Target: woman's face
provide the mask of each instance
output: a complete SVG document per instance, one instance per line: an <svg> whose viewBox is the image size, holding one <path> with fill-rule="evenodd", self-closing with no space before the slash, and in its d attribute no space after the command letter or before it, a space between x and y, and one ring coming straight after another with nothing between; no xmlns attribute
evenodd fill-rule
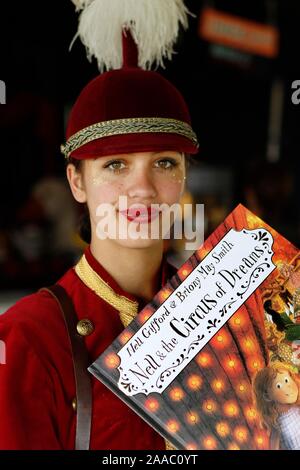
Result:
<svg viewBox="0 0 300 470"><path fill-rule="evenodd" d="M271 398L278 403L283 404L293 404L297 401L298 397L298 386L290 375L287 371L282 370L278 372L275 379L273 380L271 388Z"/></svg>
<svg viewBox="0 0 300 470"><path fill-rule="evenodd" d="M162 226L163 213L158 208L163 204L170 206L179 201L184 189L185 179L185 159L183 154L175 151L163 151L161 152L145 152L105 157L85 160L82 168L80 184L82 188L81 197L78 199L72 188L72 182L68 176L73 193L78 202L86 202L89 209L93 236L103 237L109 231L109 238L122 245L133 247L149 246L158 241L166 231L165 224L158 238L151 237L151 232L157 234L153 227Z"/></svg>

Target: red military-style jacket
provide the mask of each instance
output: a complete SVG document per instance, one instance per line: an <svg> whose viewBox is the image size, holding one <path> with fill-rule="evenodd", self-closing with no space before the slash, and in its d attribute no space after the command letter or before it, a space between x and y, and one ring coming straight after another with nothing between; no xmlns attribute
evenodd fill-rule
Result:
<svg viewBox="0 0 300 470"><path fill-rule="evenodd" d="M67 331L58 305L48 292L36 292L20 300L4 314L0 316L0 340L4 341L6 348L6 364L0 364L0 449L14 450L51 449L74 449L75 437L76 409L74 400L76 393L72 357ZM67 272L59 281L73 301L78 320L89 319L95 329L84 339L91 363L104 351L121 332L124 326L120 318L120 311L128 312L140 309L135 298L121 289L115 281L96 260L88 247L79 263ZM90 448L95 450L100 449L165 449L164 439L159 435L99 381L92 376L93 409ZM174 268L164 261L161 270L161 286L175 273Z"/></svg>

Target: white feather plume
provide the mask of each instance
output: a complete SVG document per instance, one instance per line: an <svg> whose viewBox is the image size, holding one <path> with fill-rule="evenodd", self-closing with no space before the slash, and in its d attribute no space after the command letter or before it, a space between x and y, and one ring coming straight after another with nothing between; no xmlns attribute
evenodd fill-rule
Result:
<svg viewBox="0 0 300 470"><path fill-rule="evenodd" d="M76 11L79 11L83 9L94 0L71 0L72 2L76 7Z"/></svg>
<svg viewBox="0 0 300 470"><path fill-rule="evenodd" d="M88 58L96 57L100 71L120 68L122 64L122 28L130 28L133 37L138 46L139 56L139 67L149 70L152 65L163 66L163 58L170 59L174 51L174 47L178 34L180 24L187 29L188 21L187 16L189 12L184 4L184 0L72 0L76 6L76 10L82 10L79 19L79 25L77 34L75 38L79 36L87 51Z"/></svg>

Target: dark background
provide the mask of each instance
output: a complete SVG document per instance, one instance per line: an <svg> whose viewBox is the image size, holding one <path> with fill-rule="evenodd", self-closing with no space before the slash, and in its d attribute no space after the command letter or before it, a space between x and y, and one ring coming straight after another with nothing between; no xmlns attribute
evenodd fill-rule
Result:
<svg viewBox="0 0 300 470"><path fill-rule="evenodd" d="M240 201L298 246L300 235L299 186L300 108L291 102L292 82L300 78L300 2L296 0L217 0L213 2L197 0L186 0L186 4L195 15L190 21L190 30L181 33L176 47L177 53L161 72L181 90L190 108L194 127L200 142L199 162L190 171L189 187L195 202L205 203L207 236ZM0 79L6 82L6 104L0 106L1 170L0 201L0 289L31 288L54 282L74 260L83 246L75 234L69 249L53 249L52 237L54 220L50 218L33 190L42 181L53 179L61 182L64 175L64 162L58 146L64 141L65 123L70 107L84 85L98 73L96 63L87 62L84 48L78 39L70 52L69 46L77 29L78 16L70 0L53 0L49 2L1 2L0 51ZM245 18L278 26L280 33L280 53L277 59L267 59L222 47L217 48L199 37L198 26L202 8L208 5ZM275 83L281 91L283 98L280 150L274 157L268 150L268 137L271 91Z"/></svg>

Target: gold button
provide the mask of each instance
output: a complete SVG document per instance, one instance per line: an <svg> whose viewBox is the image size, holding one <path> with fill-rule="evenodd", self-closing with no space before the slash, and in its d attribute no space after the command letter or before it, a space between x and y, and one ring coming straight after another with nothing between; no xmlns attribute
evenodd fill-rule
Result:
<svg viewBox="0 0 300 470"><path fill-rule="evenodd" d="M94 332L94 326L92 322L88 319L81 319L77 324L77 331L79 335L83 336L87 336Z"/></svg>
<svg viewBox="0 0 300 470"><path fill-rule="evenodd" d="M77 408L77 401L76 396L72 401L72 407L75 412Z"/></svg>

